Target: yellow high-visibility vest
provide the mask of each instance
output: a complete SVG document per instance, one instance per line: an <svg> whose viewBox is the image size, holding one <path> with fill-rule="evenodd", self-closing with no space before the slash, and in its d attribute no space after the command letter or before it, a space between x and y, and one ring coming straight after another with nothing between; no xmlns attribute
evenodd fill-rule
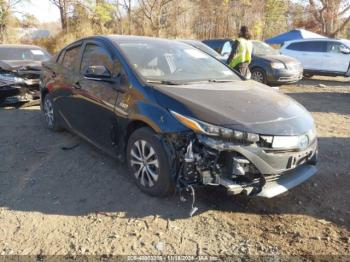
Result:
<svg viewBox="0 0 350 262"><path fill-rule="evenodd" d="M251 62L252 52L253 47L251 41L247 40L243 38L238 38L237 41L239 42L238 47L238 49L235 56L232 59L229 64L230 67L233 68L237 65L243 63L247 62L249 63Z"/></svg>

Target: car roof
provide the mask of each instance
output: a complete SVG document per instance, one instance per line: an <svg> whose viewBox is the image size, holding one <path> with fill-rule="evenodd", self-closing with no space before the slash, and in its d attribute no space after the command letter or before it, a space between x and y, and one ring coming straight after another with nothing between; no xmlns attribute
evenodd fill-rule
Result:
<svg viewBox="0 0 350 262"><path fill-rule="evenodd" d="M311 38L307 39L300 39L296 40L286 41L282 47L282 49L286 47L290 44L295 43L306 42L319 41L323 41L323 42L327 41L331 41L338 42L342 43L346 45L350 48L350 40L345 39L329 38Z"/></svg>
<svg viewBox="0 0 350 262"><path fill-rule="evenodd" d="M97 36L98 39L100 37L105 38L110 40L113 42L120 43L129 41L133 41L137 42L142 41L162 41L166 42L171 41L177 41L174 39L170 39L154 37L143 36L127 35L105 35L103 36Z"/></svg>
<svg viewBox="0 0 350 262"><path fill-rule="evenodd" d="M322 42L328 41L343 42L343 39L331 38L310 38L306 39L301 39L286 41L285 44L286 46L286 44L302 42L320 41L324 41Z"/></svg>

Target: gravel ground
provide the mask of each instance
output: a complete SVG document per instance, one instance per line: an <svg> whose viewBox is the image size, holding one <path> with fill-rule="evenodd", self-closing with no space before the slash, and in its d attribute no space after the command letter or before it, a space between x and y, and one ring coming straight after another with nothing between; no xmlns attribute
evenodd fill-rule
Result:
<svg viewBox="0 0 350 262"><path fill-rule="evenodd" d="M217 188L200 189L196 194L199 210L194 217L189 218L190 201L182 202L178 195L163 199L152 198L141 193L128 176L125 165L116 162L77 137L66 132L53 133L46 129L38 107L30 107L23 109L0 109L0 254L37 255L68 255L72 256L84 254L101 255L158 255L163 254L176 255L299 255L303 256L320 255L347 255L350 259L350 203L350 80L343 78L320 78L302 81L298 84L280 87L280 91L292 96L312 112L317 124L320 155L317 175L304 184L282 196L271 199L255 199L227 196L224 191ZM62 146L80 145L72 150L64 151Z"/></svg>

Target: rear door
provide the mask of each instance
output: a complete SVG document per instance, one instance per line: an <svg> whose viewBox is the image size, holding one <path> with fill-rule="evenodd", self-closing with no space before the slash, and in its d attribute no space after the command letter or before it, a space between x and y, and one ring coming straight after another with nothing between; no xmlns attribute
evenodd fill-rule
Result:
<svg viewBox="0 0 350 262"><path fill-rule="evenodd" d="M308 70L319 71L327 70L327 66L324 64L327 60L326 53L327 47L327 43L324 41L304 41L300 42L295 42L290 44L286 47L282 53L288 55L297 59L302 63L304 69Z"/></svg>
<svg viewBox="0 0 350 262"><path fill-rule="evenodd" d="M52 82L48 84L48 88L54 99L55 106L57 106L58 111L68 126L73 129L76 129L75 118L77 109L75 102L77 95L76 83L79 79L79 63L81 52L82 42L71 45L64 50L63 50L60 55L57 62L53 68Z"/></svg>
<svg viewBox="0 0 350 262"><path fill-rule="evenodd" d="M328 69L328 71L336 72L340 72L344 73L347 72L350 64L350 54L343 53L344 50L350 50L344 44L339 42L333 41L328 41L327 44L327 57L329 58L327 63Z"/></svg>
<svg viewBox="0 0 350 262"><path fill-rule="evenodd" d="M113 80L121 76L122 68L118 60L114 57L111 50L99 42L93 41L86 41L84 45L79 73L80 78L77 84L79 89L79 98L76 103L79 110L76 120L79 132L87 139L98 146L110 152L113 152L114 145L112 141L116 134L117 126L117 119L114 113L114 107L119 94L115 86L117 82ZM109 78L92 77L88 77L86 72L93 68L98 68L104 66L108 72Z"/></svg>

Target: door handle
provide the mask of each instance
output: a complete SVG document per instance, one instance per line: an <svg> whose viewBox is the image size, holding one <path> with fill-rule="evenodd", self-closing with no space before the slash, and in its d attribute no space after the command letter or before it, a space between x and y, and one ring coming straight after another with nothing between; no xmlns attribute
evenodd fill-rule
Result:
<svg viewBox="0 0 350 262"><path fill-rule="evenodd" d="M80 82L75 82L77 83L73 84L73 87L76 89L81 89L81 87L79 83Z"/></svg>

